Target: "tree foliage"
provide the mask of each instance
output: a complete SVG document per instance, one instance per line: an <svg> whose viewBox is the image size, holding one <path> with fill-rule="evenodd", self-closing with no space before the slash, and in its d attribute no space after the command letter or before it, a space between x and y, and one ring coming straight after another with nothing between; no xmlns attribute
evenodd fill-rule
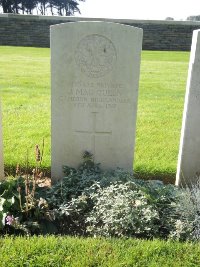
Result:
<svg viewBox="0 0 200 267"><path fill-rule="evenodd" d="M2 9L3 13L25 14L31 14L36 13L39 15L45 15L49 14L53 15L68 16L74 15L75 11L76 12L80 13L79 4L80 1L84 2L86 0L0 0L0 6Z"/></svg>
<svg viewBox="0 0 200 267"><path fill-rule="evenodd" d="M187 20L192 21L200 21L200 15L194 15L196 16L191 16L187 17Z"/></svg>

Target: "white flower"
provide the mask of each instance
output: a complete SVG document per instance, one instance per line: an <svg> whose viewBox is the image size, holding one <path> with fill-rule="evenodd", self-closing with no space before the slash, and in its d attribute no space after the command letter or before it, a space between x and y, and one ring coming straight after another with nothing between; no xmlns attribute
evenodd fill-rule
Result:
<svg viewBox="0 0 200 267"><path fill-rule="evenodd" d="M142 205L142 201L140 200L135 200L135 207L141 206Z"/></svg>

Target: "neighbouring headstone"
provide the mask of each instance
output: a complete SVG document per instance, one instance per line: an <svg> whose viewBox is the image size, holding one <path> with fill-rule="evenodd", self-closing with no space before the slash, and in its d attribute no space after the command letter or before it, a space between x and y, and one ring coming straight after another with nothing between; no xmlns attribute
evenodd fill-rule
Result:
<svg viewBox="0 0 200 267"><path fill-rule="evenodd" d="M197 181L197 176L200 176L200 30L195 30L193 33L192 45L191 50L190 59L186 92L184 109L182 127L180 145L178 161L176 181L176 185L186 185L190 186Z"/></svg>
<svg viewBox="0 0 200 267"><path fill-rule="evenodd" d="M4 178L4 169L3 154L3 145L2 130L2 121L1 108L1 104L0 106L0 179Z"/></svg>
<svg viewBox="0 0 200 267"><path fill-rule="evenodd" d="M140 58L142 43L142 30L134 27L118 24L106 22L76 22L51 26L51 61L52 95L52 179L58 179L63 176L62 171L62 166L65 165L73 167L77 167L82 161L82 155L84 151L88 151L93 154L94 161L101 164L102 169L112 169L119 167L129 170L133 170L133 159L135 135L138 91L140 64Z"/></svg>

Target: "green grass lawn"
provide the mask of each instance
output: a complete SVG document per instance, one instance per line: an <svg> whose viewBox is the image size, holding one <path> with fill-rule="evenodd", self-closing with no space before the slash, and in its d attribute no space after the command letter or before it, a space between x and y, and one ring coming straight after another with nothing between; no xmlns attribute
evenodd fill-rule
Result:
<svg viewBox="0 0 200 267"><path fill-rule="evenodd" d="M135 162L135 169L140 175L145 176L164 179L167 178L173 180L175 179L176 168L178 155L183 109L189 59L189 52L144 51L142 55L141 70L139 97L137 123L136 141Z"/></svg>
<svg viewBox="0 0 200 267"><path fill-rule="evenodd" d="M122 239L86 238L56 237L50 236L48 237L32 237L28 238L18 237L13 237L0 238L0 257L1 267L32 266L32 267L39 266L44 267L48 266L62 267L60 266L84 267L101 266L120 267L124 266L145 267L185 267L200 266L200 244L183 243L168 241L158 241L160 240L149 241L134 239Z"/></svg>
<svg viewBox="0 0 200 267"><path fill-rule="evenodd" d="M34 148L35 144L42 144L42 139L45 138L45 147L44 166L50 168L50 50L48 49L17 47L0 47L0 90L2 98L3 114L3 125L5 165L8 172L19 163L24 166L26 160L27 148L29 152L29 159L30 165L34 165Z"/></svg>
<svg viewBox="0 0 200 267"><path fill-rule="evenodd" d="M143 51L142 56L139 96L135 159L134 168L140 177L147 177L165 179L173 181L175 177L178 152L183 108L189 58L189 52L171 52ZM30 165L34 166L34 148L35 144L42 144L42 139L45 138L45 153L43 167L50 169L50 49L42 48L8 47L2 46L0 49L0 92L2 99L3 119L4 147L5 165L8 173L18 164L25 165L26 152L28 148Z"/></svg>

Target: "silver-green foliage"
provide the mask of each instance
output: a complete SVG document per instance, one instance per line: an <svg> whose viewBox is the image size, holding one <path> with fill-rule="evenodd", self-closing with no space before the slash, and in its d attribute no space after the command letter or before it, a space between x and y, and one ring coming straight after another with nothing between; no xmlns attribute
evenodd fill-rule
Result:
<svg viewBox="0 0 200 267"><path fill-rule="evenodd" d="M173 186L166 186L157 181L141 181L135 180L124 184L119 182L111 185L105 188L98 187L96 191L90 196L94 203L94 207L88 216L86 220L88 224L87 231L95 235L112 236L128 236L151 237L166 237L168 236L173 225L173 219L174 203L176 200L176 188Z"/></svg>
<svg viewBox="0 0 200 267"><path fill-rule="evenodd" d="M170 236L175 239L182 240L200 240L200 180L199 180L194 184L193 184L189 187L183 188L179 190L178 195L178 200L176 204L175 211L176 218L175 223L175 227L173 231L172 229Z"/></svg>
<svg viewBox="0 0 200 267"><path fill-rule="evenodd" d="M147 181L134 179L133 175L122 170L118 169L109 173L102 172L96 173L88 173L88 178L89 184L84 182L87 186L82 189L81 194L76 194L76 190L85 180L86 173L82 174L78 171L73 173L69 173L71 182L74 178L77 181L76 186L70 188L70 192L73 192L72 197L69 199L69 190L65 191L62 188L62 202L58 201L53 203L58 203L56 210L60 220L64 222L62 226L67 222L65 227L76 234L79 232L91 235L112 236L129 236L152 237L162 237L167 238L173 227L174 219L174 208L177 196L177 187L170 185L165 185L161 182L157 181ZM51 194L51 199L55 201L55 197Z"/></svg>
<svg viewBox="0 0 200 267"><path fill-rule="evenodd" d="M87 231L91 233L104 236L131 236L136 235L151 236L158 233L158 226L156 223L159 217L158 211L156 210L155 206L149 203L148 199L143 191L139 189L137 185L131 181L127 183L123 184L120 183L112 184L108 187L104 188L99 187L90 197L94 203L94 207L86 219L87 224L88 222Z"/></svg>

